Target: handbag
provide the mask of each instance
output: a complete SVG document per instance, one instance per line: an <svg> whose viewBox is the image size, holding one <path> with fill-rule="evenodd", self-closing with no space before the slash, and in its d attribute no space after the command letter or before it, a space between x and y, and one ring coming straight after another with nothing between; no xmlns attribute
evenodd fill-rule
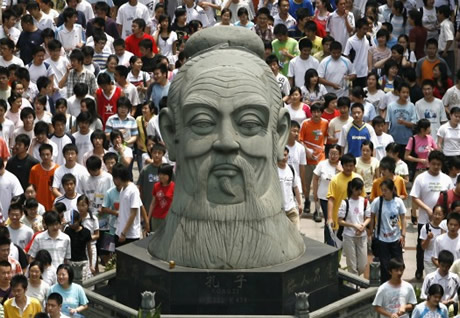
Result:
<svg viewBox="0 0 460 318"><path fill-rule="evenodd" d="M379 252L379 248L378 250L379 244L380 242L378 237L379 237L381 226L381 218L383 203L383 196L380 196L379 199L378 221L377 227L377 231L375 235L373 236L371 246L373 255L376 256L378 256Z"/></svg>

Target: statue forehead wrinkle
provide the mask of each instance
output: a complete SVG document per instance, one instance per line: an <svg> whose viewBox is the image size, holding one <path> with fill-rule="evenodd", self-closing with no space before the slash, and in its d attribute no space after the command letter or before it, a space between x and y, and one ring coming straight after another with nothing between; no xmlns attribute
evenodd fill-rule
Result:
<svg viewBox="0 0 460 318"><path fill-rule="evenodd" d="M238 86L241 82L241 77L234 75L243 72L251 81L251 85L258 87L261 92L265 95L268 103L274 116L270 116L271 127L276 130L279 111L282 107L281 94L278 84L271 70L263 60L255 55L245 50L225 47L207 51L188 60L181 68L171 85L168 101L168 108L171 109L176 123L176 131L180 131L182 128L179 118L181 118L181 107L188 95L191 85L195 86L195 81L203 81L209 88L219 86L225 77L233 77ZM229 87L222 87L226 89Z"/></svg>

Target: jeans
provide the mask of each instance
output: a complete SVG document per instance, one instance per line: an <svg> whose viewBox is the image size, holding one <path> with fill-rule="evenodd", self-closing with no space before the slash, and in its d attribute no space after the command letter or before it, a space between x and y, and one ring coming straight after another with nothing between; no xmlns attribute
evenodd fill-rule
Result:
<svg viewBox="0 0 460 318"><path fill-rule="evenodd" d="M379 241L378 250L378 255L375 255L379 258L380 262L381 280L381 284L382 284L390 279L390 274L388 268L389 261L393 258L397 258L401 260L403 259L402 254L402 248L399 240L390 243Z"/></svg>
<svg viewBox="0 0 460 318"><path fill-rule="evenodd" d="M326 200L321 199L320 201L320 205L323 212L324 220L324 243L331 246L335 247L334 241L330 235L327 224L328 217L328 213L327 209L328 201Z"/></svg>

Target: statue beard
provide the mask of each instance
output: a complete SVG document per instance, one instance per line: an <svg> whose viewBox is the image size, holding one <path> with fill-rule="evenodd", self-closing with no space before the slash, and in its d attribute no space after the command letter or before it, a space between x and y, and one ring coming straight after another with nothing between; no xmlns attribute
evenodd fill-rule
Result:
<svg viewBox="0 0 460 318"><path fill-rule="evenodd" d="M282 200L276 166L269 167L270 171L263 171L272 175L268 189L261 197L257 197L256 181L258 180L251 164L241 156L220 160L215 156L208 156L197 169L197 180L191 185L195 191L191 195L184 189L187 185L179 181L176 188L173 202L164 226L155 232L149 246L149 252L154 256L166 261L174 260L177 265L208 269L244 269L276 265L297 258L304 252L305 246L297 229L289 220L282 209ZM231 164L238 167L243 178L242 185L231 182L232 178L225 176L218 178L218 185L223 194L232 195L243 192L245 198L242 203L230 204L216 204L208 200L208 182L213 167L218 164ZM180 177L180 167L177 180L185 179Z"/></svg>

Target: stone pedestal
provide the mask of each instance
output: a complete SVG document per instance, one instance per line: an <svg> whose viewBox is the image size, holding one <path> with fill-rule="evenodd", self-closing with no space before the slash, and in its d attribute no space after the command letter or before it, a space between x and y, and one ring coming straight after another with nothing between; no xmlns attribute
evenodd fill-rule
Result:
<svg viewBox="0 0 460 318"><path fill-rule="evenodd" d="M166 314L214 314L293 315L295 308L295 292L309 292L310 312L336 301L339 297L338 278L337 272L338 264L338 250L311 239L305 237L306 252L297 259L280 265L263 268L244 270L203 270L176 266L170 270L168 263L154 258L148 253L147 248L150 237L146 239L126 245L117 249L117 301L135 309L139 307L141 298L140 293L145 290L156 291L156 301L157 305L161 303L161 313Z"/></svg>

